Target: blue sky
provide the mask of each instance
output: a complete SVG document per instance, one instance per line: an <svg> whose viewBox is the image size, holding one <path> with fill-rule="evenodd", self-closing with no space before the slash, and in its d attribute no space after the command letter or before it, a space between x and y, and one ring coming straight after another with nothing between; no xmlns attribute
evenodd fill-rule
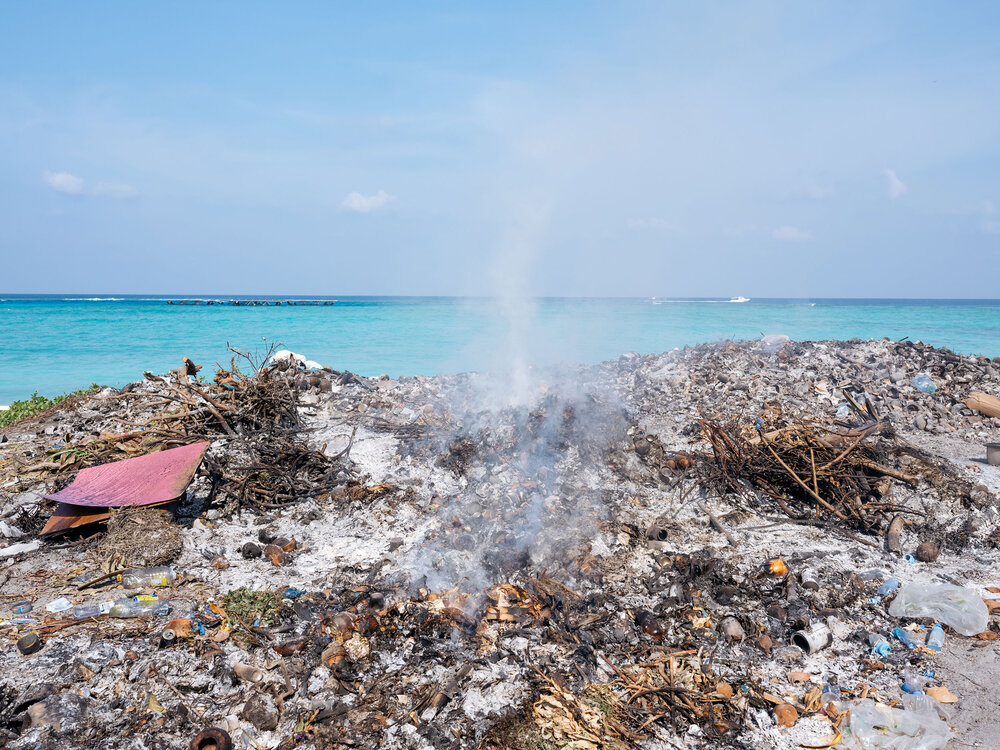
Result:
<svg viewBox="0 0 1000 750"><path fill-rule="evenodd" d="M378 3L6 3L0 16L0 292L659 295L996 297L1000 248L1000 3Z"/></svg>

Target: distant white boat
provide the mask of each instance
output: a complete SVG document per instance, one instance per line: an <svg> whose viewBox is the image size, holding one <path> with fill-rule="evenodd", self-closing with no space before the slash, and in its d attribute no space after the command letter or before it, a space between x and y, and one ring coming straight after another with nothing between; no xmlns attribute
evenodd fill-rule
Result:
<svg viewBox="0 0 1000 750"><path fill-rule="evenodd" d="M749 302L750 298L740 296L738 297L731 297L729 301L732 303L742 303Z"/></svg>

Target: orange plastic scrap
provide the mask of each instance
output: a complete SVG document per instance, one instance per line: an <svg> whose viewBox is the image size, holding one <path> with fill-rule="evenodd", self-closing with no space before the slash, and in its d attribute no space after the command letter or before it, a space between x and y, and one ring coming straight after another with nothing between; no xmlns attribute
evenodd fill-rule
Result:
<svg viewBox="0 0 1000 750"><path fill-rule="evenodd" d="M209 442L202 442L81 470L69 486L45 498L58 502L57 508L42 531L42 535L63 531L106 519L110 516L109 508L132 506L148 506L167 503L181 497L192 480L203 458Z"/></svg>

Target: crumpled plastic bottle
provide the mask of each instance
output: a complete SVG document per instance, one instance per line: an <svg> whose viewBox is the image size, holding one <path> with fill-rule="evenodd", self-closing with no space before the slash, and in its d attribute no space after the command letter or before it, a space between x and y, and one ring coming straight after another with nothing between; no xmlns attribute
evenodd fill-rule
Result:
<svg viewBox="0 0 1000 750"><path fill-rule="evenodd" d="M921 373L912 378L911 383L917 390L928 394L936 392L936 386L932 380L927 374Z"/></svg>
<svg viewBox="0 0 1000 750"><path fill-rule="evenodd" d="M904 692L914 694L923 694L923 690L926 685L931 682L931 678L921 673L916 673L909 668L905 668L903 674L903 679L902 688Z"/></svg>
<svg viewBox="0 0 1000 750"><path fill-rule="evenodd" d="M864 699L849 704L850 720L843 737L844 747L865 750L942 750L953 736L946 722L948 716L942 705L927 695L903 694L901 701L905 709L893 708Z"/></svg>
<svg viewBox="0 0 1000 750"><path fill-rule="evenodd" d="M981 597L974 589L947 584L933 583L910 583L903 586L888 608L889 614L895 617L904 617L917 618L930 617L947 625L960 634L967 636L977 635L986 629L989 618L989 612Z"/></svg>

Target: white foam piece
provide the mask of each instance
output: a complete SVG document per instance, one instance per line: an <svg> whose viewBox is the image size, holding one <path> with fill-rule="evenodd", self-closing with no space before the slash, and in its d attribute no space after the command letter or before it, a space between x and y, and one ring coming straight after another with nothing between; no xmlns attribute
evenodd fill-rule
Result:
<svg viewBox="0 0 1000 750"><path fill-rule="evenodd" d="M304 355L298 354L289 350L280 350L270 357L272 362L277 362L291 360L297 363L306 363L306 358Z"/></svg>

